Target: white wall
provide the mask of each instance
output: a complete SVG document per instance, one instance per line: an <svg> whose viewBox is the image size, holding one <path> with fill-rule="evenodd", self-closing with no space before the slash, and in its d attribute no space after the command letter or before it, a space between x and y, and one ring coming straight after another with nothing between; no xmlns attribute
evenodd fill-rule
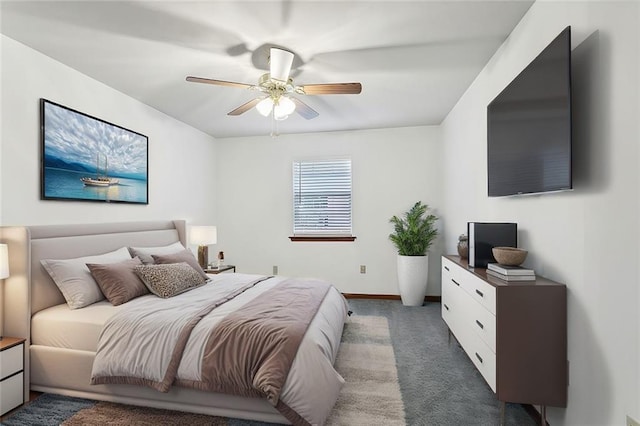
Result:
<svg viewBox="0 0 640 426"><path fill-rule="evenodd" d="M570 364L569 407L549 409L549 423L555 425L624 425L626 413L640 420L639 279L639 187L640 51L640 2L559 2L537 1L446 119L441 127L444 158L443 175L446 185L444 205L446 252L454 252L457 235L463 231L468 220L515 221L519 227L520 246L531 251L525 265L533 267L539 274L567 284L568 290L568 353ZM574 192L547 195L490 199L486 195L486 106L567 24L572 26L574 110Z"/></svg>
<svg viewBox="0 0 640 426"><path fill-rule="evenodd" d="M216 196L210 189L216 187L216 142L213 138L54 60L5 36L1 36L2 114L0 172L0 225L25 225L112 222L163 219L185 219L192 223L208 224L216 222ZM142 205L40 200L40 98L47 99L146 135L149 139L149 205Z"/></svg>
<svg viewBox="0 0 640 426"><path fill-rule="evenodd" d="M279 266L279 274L290 276L314 276L331 280L342 292L372 294L398 294L395 263L395 250L388 238L392 228L388 221L391 216L402 213L419 200L429 204L439 216L442 194L439 133L437 126L410 128L294 135L281 135L277 138L263 137L219 139L218 164L220 188L216 188L219 203L218 220L218 244L213 250L224 250L226 262L238 265L238 271L270 274L274 265ZM324 158L328 156L348 156L352 158L353 232L357 238L355 242L291 242L288 237L292 234L292 161L301 158ZM432 248L428 294L440 294L439 257L441 247L438 241ZM359 265L367 265L367 274L359 274Z"/></svg>

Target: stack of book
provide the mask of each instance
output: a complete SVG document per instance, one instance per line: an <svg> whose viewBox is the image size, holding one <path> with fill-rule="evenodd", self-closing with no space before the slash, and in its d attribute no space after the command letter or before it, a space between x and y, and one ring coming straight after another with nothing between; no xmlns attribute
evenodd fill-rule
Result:
<svg viewBox="0 0 640 426"><path fill-rule="evenodd" d="M530 269L523 268L519 266L513 266L503 265L496 263L488 263L486 271L488 275L496 277L506 281L526 281L535 280L535 275L534 270Z"/></svg>

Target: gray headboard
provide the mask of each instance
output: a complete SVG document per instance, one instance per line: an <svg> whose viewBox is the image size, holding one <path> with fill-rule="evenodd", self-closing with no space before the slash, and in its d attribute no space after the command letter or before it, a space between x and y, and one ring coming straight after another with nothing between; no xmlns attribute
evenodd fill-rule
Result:
<svg viewBox="0 0 640 426"><path fill-rule="evenodd" d="M180 240L186 248L185 221L160 221L156 222L137 222L60 226L62 225L28 227L30 235L31 303L31 315L45 308L66 302L63 296L49 275L40 263L41 259L65 259L105 253L127 246L154 246L167 245Z"/></svg>

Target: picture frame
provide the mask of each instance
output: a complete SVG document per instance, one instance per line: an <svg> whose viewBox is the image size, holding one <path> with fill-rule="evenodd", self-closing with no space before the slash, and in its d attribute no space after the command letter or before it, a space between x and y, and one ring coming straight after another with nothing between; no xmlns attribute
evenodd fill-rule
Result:
<svg viewBox="0 0 640 426"><path fill-rule="evenodd" d="M41 199L120 203L148 204L148 137L142 134L45 99L41 97Z"/></svg>

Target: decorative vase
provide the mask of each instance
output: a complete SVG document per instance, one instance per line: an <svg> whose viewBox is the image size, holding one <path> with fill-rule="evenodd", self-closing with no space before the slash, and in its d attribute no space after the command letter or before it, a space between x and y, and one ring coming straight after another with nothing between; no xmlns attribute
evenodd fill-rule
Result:
<svg viewBox="0 0 640 426"><path fill-rule="evenodd" d="M457 245L457 249L458 253L462 260L468 258L468 237L464 234L463 234L459 236L459 240Z"/></svg>
<svg viewBox="0 0 640 426"><path fill-rule="evenodd" d="M428 255L420 256L407 256L397 255L397 271L399 290L403 305L408 306L420 306L423 304L427 289L428 275Z"/></svg>

